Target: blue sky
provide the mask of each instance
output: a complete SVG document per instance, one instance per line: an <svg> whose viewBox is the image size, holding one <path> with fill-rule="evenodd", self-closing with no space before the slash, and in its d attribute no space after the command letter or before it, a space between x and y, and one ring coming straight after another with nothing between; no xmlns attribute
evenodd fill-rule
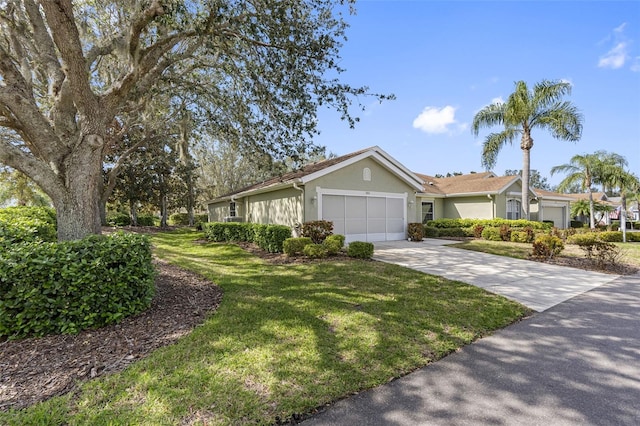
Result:
<svg viewBox="0 0 640 426"><path fill-rule="evenodd" d="M568 162L573 155L589 153L602 149L624 155L632 171L640 176L640 1L472 1L423 1L361 0L356 4L357 14L346 17L351 26L347 33L348 39L341 52L343 67L347 69L340 79L354 85L368 85L372 92L396 94L397 99L380 104L365 98L366 111L359 114L361 121L353 131L333 111L322 111L319 117L320 136L315 141L338 156L376 144L412 170L428 174L481 171L481 144L490 130L482 130L477 139L471 134L470 127L474 114L484 106L498 99L505 100L513 90L515 81L524 80L531 86L542 79L567 80L574 86L569 98L584 115L583 139L576 143L555 140L546 131L534 130L531 168L539 170L553 184L557 184L563 176L549 177L550 167ZM493 170L500 175L507 169L521 169L522 159L519 143L504 147Z"/></svg>

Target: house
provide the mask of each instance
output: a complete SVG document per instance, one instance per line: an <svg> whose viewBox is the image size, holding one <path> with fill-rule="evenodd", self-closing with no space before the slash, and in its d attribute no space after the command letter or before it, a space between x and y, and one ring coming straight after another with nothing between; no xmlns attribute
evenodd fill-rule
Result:
<svg viewBox="0 0 640 426"><path fill-rule="evenodd" d="M567 228L571 219L571 210L570 205L573 199L566 194L562 194L536 188L533 190L537 197L531 202L530 214L531 220L544 221L553 221L555 227L562 229Z"/></svg>
<svg viewBox="0 0 640 426"><path fill-rule="evenodd" d="M240 221L281 224L298 229L302 223L315 220L328 220L334 223L334 233L345 235L347 241L380 241L405 239L408 223L441 218L502 218L517 219L521 217L521 178L517 176L500 177L490 172L440 178L412 172L380 148L376 146L339 157L308 165L298 170L250 186L208 202L209 221ZM558 226L565 227L567 222L559 220ZM531 200L539 196L531 190Z"/></svg>

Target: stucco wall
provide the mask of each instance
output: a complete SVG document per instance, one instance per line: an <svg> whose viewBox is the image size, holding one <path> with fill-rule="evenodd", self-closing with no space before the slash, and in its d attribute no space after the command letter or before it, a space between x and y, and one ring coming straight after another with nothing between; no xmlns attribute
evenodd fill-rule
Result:
<svg viewBox="0 0 640 426"><path fill-rule="evenodd" d="M444 200L444 215L437 217L456 218L493 219L493 202L486 197L488 196L475 196L473 197L445 198Z"/></svg>
<svg viewBox="0 0 640 426"><path fill-rule="evenodd" d="M223 222L225 217L229 216L229 201L224 201L226 202L221 202L208 205L209 222ZM238 209L238 207L235 208Z"/></svg>
<svg viewBox="0 0 640 426"><path fill-rule="evenodd" d="M269 224L278 224L292 226L297 222L303 222L302 197L302 192L293 188L286 188L281 190L246 197L246 208L245 221L254 223Z"/></svg>

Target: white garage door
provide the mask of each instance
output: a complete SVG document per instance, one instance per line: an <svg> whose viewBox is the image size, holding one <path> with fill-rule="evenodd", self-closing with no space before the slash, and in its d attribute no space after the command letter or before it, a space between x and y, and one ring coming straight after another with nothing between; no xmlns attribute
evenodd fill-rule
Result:
<svg viewBox="0 0 640 426"><path fill-rule="evenodd" d="M543 215L542 220L548 221L553 220L554 222L554 226L558 228L562 229L566 228L564 207L543 207Z"/></svg>
<svg viewBox="0 0 640 426"><path fill-rule="evenodd" d="M324 220L332 221L334 226L334 234L344 234L347 242L356 241L386 241L401 240L406 238L405 225L405 202L402 194L397 197L385 196L364 196L323 194L321 217Z"/></svg>

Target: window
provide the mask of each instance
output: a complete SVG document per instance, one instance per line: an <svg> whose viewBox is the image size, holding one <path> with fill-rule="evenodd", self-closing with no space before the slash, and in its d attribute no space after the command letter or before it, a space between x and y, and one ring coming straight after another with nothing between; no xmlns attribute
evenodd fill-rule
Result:
<svg viewBox="0 0 640 426"><path fill-rule="evenodd" d="M515 199L509 199L511 200L507 200L507 219L514 220L520 219L521 217L521 203L519 200Z"/></svg>
<svg viewBox="0 0 640 426"><path fill-rule="evenodd" d="M236 217L236 203L234 202L230 202L229 209L229 216L232 217Z"/></svg>
<svg viewBox="0 0 640 426"><path fill-rule="evenodd" d="M422 202L422 223L425 224L430 220L434 220L434 207L433 202Z"/></svg>

